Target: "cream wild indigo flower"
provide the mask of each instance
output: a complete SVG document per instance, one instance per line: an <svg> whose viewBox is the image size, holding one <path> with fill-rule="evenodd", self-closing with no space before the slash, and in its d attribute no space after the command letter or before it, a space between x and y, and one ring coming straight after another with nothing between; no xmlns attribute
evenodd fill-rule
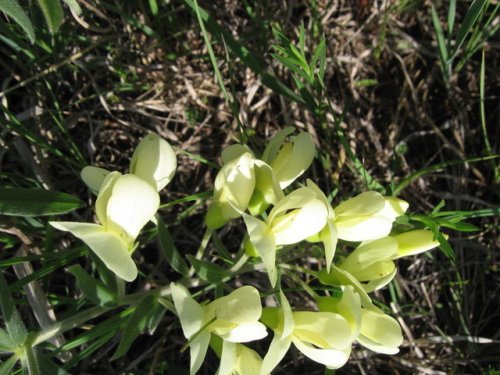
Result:
<svg viewBox="0 0 500 375"><path fill-rule="evenodd" d="M294 132L294 127L287 127L276 134L268 144L262 156L262 160L271 166L278 179L281 189L284 189L307 170L313 161L316 151L314 143L310 134L303 132L294 137L291 143L284 143L286 137Z"/></svg>
<svg viewBox="0 0 500 375"><path fill-rule="evenodd" d="M222 356L220 362L220 366L217 375L258 375L260 372L262 364L262 359L258 353L244 345L227 341L223 341Z"/></svg>
<svg viewBox="0 0 500 375"><path fill-rule="evenodd" d="M95 211L100 224L72 222L49 222L54 228L64 231L68 231L86 243L95 254L103 261L105 265L119 277L127 281L133 281L137 276L137 268L131 256L134 249L135 240L143 226L153 217L159 206L159 196L156 190L148 183L139 177L130 174L122 175L118 172L111 172L105 178L100 188L96 203Z"/></svg>
<svg viewBox="0 0 500 375"><path fill-rule="evenodd" d="M144 137L136 148L131 159L130 166L130 173L139 177L147 182L158 191L162 190L172 179L176 171L177 163L175 152L169 143L153 132ZM81 177L88 187L95 192L99 192L101 185L105 178L110 172L102 168L91 166L86 166L81 172Z"/></svg>
<svg viewBox="0 0 500 375"><path fill-rule="evenodd" d="M297 311L293 312L283 293L281 291L281 308L265 308L262 320L274 330L274 336L267 353L263 360L260 374L270 373L285 355L292 343L300 351L307 357L332 369L341 368L347 361L350 354L355 332L351 329L349 322L340 314L329 312Z"/></svg>
<svg viewBox="0 0 500 375"><path fill-rule="evenodd" d="M212 333L231 343L242 343L260 339L268 335L265 326L257 320L261 318L262 308L258 291L253 286L245 286L235 290L228 295L217 299L206 305L201 305L196 302L185 287L179 284L171 283L172 298L179 317L184 335L189 341L190 351L190 374L195 374L201 366L206 354ZM225 356L223 344L222 358ZM235 349L229 345L230 350Z"/></svg>
<svg viewBox="0 0 500 375"><path fill-rule="evenodd" d="M342 286L343 292L341 299L336 299L332 297L323 297L318 300L318 308L322 311L333 312L342 315L349 323L354 339L367 348L378 353L391 354L395 354L399 351L399 347L403 341L403 337L399 323L394 319L373 305L370 305L367 309L361 306L361 298L352 286Z"/></svg>
<svg viewBox="0 0 500 375"><path fill-rule="evenodd" d="M394 220L408 209L408 203L400 199L393 197L385 197L378 193L373 191L369 191L360 194L339 204L335 209L335 223L338 233L338 238L343 240L357 242L378 239L386 236L390 233Z"/></svg>
<svg viewBox="0 0 500 375"><path fill-rule="evenodd" d="M275 263L277 246L295 244L319 232L325 225L327 221L328 210L323 201L316 198L316 193L309 188L305 187L294 191L278 202L273 208L265 221L256 218L247 214L243 215L244 220L248 231L250 247L254 249L262 259L267 271L272 285L276 285L277 275L277 271Z"/></svg>
<svg viewBox="0 0 500 375"><path fill-rule="evenodd" d="M434 239L432 232L427 230L415 230L392 236L388 236L377 240L362 242L338 267L347 272L361 282L366 292L371 292L379 289L388 284L394 277L397 271L396 266L393 260L404 256L408 256L420 253L431 249L439 245L438 241Z"/></svg>

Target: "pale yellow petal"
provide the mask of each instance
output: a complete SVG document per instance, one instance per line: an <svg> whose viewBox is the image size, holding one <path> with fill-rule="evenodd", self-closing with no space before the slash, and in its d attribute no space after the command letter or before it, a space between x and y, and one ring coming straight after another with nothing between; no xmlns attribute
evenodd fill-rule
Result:
<svg viewBox="0 0 500 375"><path fill-rule="evenodd" d="M96 215L101 224L105 227L107 227L107 220L108 222L107 213L107 206L112 194L113 188L116 182L122 175L118 172L110 172L105 178L102 184L96 201L95 208Z"/></svg>
<svg viewBox="0 0 500 375"><path fill-rule="evenodd" d="M282 339L280 335L275 333L272 341L266 355L263 359L261 368L260 375L265 375L271 373L275 367L279 364L287 352L292 342L292 335L288 336Z"/></svg>
<svg viewBox="0 0 500 375"><path fill-rule="evenodd" d="M233 291L229 294L215 300L206 306L207 314L211 317L213 317L237 324L249 323L258 321L262 313L262 307L259 292L255 287L246 285Z"/></svg>
<svg viewBox="0 0 500 375"><path fill-rule="evenodd" d="M266 223L252 216L243 213L243 218L246 225L249 237L251 243L262 259L272 286L274 287L277 281L276 254L276 243L274 237Z"/></svg>
<svg viewBox="0 0 500 375"><path fill-rule="evenodd" d="M393 274L395 269L396 269L395 264L392 260L387 260L389 261L384 261L376 262L365 268L351 272L350 273L357 279L362 282L367 281L375 280L387 277L389 275ZM394 277L394 275L390 278Z"/></svg>
<svg viewBox="0 0 500 375"><path fill-rule="evenodd" d="M177 161L175 153L171 145L165 140L153 132L144 137L136 148L132 156L130 166L130 173L136 175L149 183L157 191L162 190L172 179L175 173L177 166Z"/></svg>
<svg viewBox="0 0 500 375"><path fill-rule="evenodd" d="M330 349L319 349L308 343L302 341L294 337L293 342L296 347L300 351L306 356L314 361L322 364L326 366L331 369L337 369L341 367L346 363L349 358L351 350L350 346L344 350Z"/></svg>
<svg viewBox="0 0 500 375"><path fill-rule="evenodd" d="M184 335L188 340L197 333L204 327L205 321L205 314L203 309L191 296L188 290L182 285L174 283L170 284L172 298L179 318Z"/></svg>
<svg viewBox="0 0 500 375"><path fill-rule="evenodd" d="M105 179L110 172L105 169L92 166L87 166L82 169L80 174L83 181L96 195L99 191Z"/></svg>
<svg viewBox="0 0 500 375"><path fill-rule="evenodd" d="M360 194L341 203L334 209L336 216L345 215L351 216L370 215L375 214L383 209L385 205L385 200L383 196L379 193L374 191L369 191Z"/></svg>
<svg viewBox="0 0 500 375"><path fill-rule="evenodd" d="M59 230L68 231L78 238L85 242L96 255L102 260L105 265L119 277L129 282L135 280L138 273L137 268L128 250L128 244L115 234L110 232L105 231L104 227L100 225L87 223L65 222L49 222L52 226Z"/></svg>
<svg viewBox="0 0 500 375"><path fill-rule="evenodd" d="M293 336L300 338L301 341L310 343L318 347L325 348L329 347L343 350L344 349L351 346L352 340L351 330L348 323L345 318L338 314L330 312L318 312L300 311L293 314L295 325Z"/></svg>
<svg viewBox="0 0 500 375"><path fill-rule="evenodd" d="M197 336L191 341L190 346L190 374L193 375L200 369L204 361L210 341L211 334L205 330Z"/></svg>
<svg viewBox="0 0 500 375"><path fill-rule="evenodd" d="M384 208L377 214L389 218L387 219L395 220L395 218L404 214L409 206L408 202L395 197L384 197L385 201Z"/></svg>
<svg viewBox="0 0 500 375"><path fill-rule="evenodd" d="M373 240L388 236L392 228L392 221L382 216L354 216L344 217L340 216L334 221L338 231L338 237L343 240L348 241L357 242Z"/></svg>
<svg viewBox="0 0 500 375"><path fill-rule="evenodd" d="M262 360L258 353L251 349L243 345L236 344L237 358L236 363L236 373L239 375L258 375L260 371L262 363Z"/></svg>
<svg viewBox="0 0 500 375"><path fill-rule="evenodd" d="M277 176L280 183L281 190L290 185L293 181L305 172L311 164L314 158L316 151L314 143L310 134L302 132L293 141L293 147L289 144L285 144L279 152L276 158L270 164Z"/></svg>
<svg viewBox="0 0 500 375"><path fill-rule="evenodd" d="M295 128L293 127L286 127L274 135L267 145L262 156L263 161L269 164L275 159L287 136L293 133Z"/></svg>
<svg viewBox="0 0 500 375"><path fill-rule="evenodd" d="M280 307L281 305L280 313L280 317L282 325L282 333L281 338L283 339L288 336L292 334L292 333L295 328L295 324L292 310L290 305L285 295L281 289L280 291Z"/></svg>
<svg viewBox="0 0 500 375"><path fill-rule="evenodd" d="M368 283L362 284L364 289L367 293L371 293L384 287L391 282L397 273L397 268L395 267L392 272L388 273L387 275L377 279L370 280Z"/></svg>
<svg viewBox="0 0 500 375"><path fill-rule="evenodd" d="M222 351L220 361L220 365L216 375L229 375L234 374L237 364L237 344L223 340L222 347Z"/></svg>
<svg viewBox="0 0 500 375"><path fill-rule="evenodd" d="M438 240L434 238L434 234L428 230L415 230L407 232L394 236L394 237L397 242L398 246L397 253L393 259L397 259L401 257L415 255L429 250L440 245Z"/></svg>
<svg viewBox="0 0 500 375"><path fill-rule="evenodd" d="M325 255L325 260L327 272L329 272L335 253L338 240L338 232L336 227L332 220L328 220L327 223L320 233L320 238L323 243L324 247Z"/></svg>
<svg viewBox="0 0 500 375"><path fill-rule="evenodd" d="M397 241L392 237L389 236L376 240L364 242L357 247L341 264L341 268L353 274L375 263L380 261L393 259L397 251Z"/></svg>
<svg viewBox="0 0 500 375"><path fill-rule="evenodd" d="M301 207L290 212L285 215L275 218L271 223L271 230L275 237L276 243L278 245L294 244L303 240L321 231L326 225L328 213L326 208L323 202L317 199L312 199L306 203Z"/></svg>
<svg viewBox="0 0 500 375"><path fill-rule="evenodd" d="M401 328L396 320L388 315L383 313L379 313L366 309L362 309L362 316L360 336L358 340L361 344L372 350L382 353L386 353L393 354L403 342L403 338Z"/></svg>
<svg viewBox="0 0 500 375"><path fill-rule="evenodd" d="M229 162L242 156L243 154L248 153L253 157L253 152L246 146L239 144L235 144L230 146L223 150L221 154L221 158L223 162L223 164L227 164Z"/></svg>
<svg viewBox="0 0 500 375"><path fill-rule="evenodd" d="M134 175L124 175L117 179L112 189L112 193L107 206L107 230L113 231L118 234L123 230L130 239L135 239L144 226L154 215L158 209L160 201L157 191L148 183L142 179Z"/></svg>
<svg viewBox="0 0 500 375"><path fill-rule="evenodd" d="M239 343L243 343L252 341L259 340L267 336L267 331L266 326L259 322L252 322L248 323L237 324L233 329L224 334L219 334L219 336L226 340L230 342Z"/></svg>

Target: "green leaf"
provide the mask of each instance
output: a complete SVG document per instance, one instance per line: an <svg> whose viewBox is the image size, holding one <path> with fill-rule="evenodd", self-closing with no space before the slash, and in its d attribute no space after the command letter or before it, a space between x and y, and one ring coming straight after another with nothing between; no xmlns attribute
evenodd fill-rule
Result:
<svg viewBox="0 0 500 375"><path fill-rule="evenodd" d="M433 4L431 9L432 13L432 20L436 36L437 42L442 71L446 81L449 79L449 55L447 45L445 42L443 31L436 10Z"/></svg>
<svg viewBox="0 0 500 375"><path fill-rule="evenodd" d="M188 276L189 272L189 268L178 251L176 247L164 222L159 215L156 216L158 223L158 241L161 249L167 261L172 268L184 276Z"/></svg>
<svg viewBox="0 0 500 375"><path fill-rule="evenodd" d="M452 54L450 58L454 57L464 42L467 36L471 30L479 16L484 7L488 2L490 0L475 0L471 5L465 16L461 26L457 34L456 42L455 47Z"/></svg>
<svg viewBox="0 0 500 375"><path fill-rule="evenodd" d="M157 304L156 297L149 295L143 298L133 313L128 320L118 347L112 357L111 360L117 359L124 355L129 349L133 342L140 334L146 330L152 312L156 312L155 308Z"/></svg>
<svg viewBox="0 0 500 375"><path fill-rule="evenodd" d="M29 375L43 375L43 372L41 371L40 364L38 360L38 357L35 351L31 346L27 346L26 348L25 346L24 356L22 359L23 368L27 368L28 370Z"/></svg>
<svg viewBox="0 0 500 375"><path fill-rule="evenodd" d="M56 32L60 26L63 20L63 12L61 4L58 0L38 0L39 5L44 15L47 24L52 34Z"/></svg>
<svg viewBox="0 0 500 375"><path fill-rule="evenodd" d="M80 6L76 0L63 0L74 13L81 16L82 10Z"/></svg>
<svg viewBox="0 0 500 375"><path fill-rule="evenodd" d="M44 354L39 350L35 350L36 356L37 356L37 360L41 374L60 375L68 375L68 372L67 372L63 369L54 363L48 356Z"/></svg>
<svg viewBox="0 0 500 375"><path fill-rule="evenodd" d="M193 255L188 255L188 258L195 270L199 277L206 281L213 283L219 283L223 279L229 275L229 272L220 267L220 266L197 259Z"/></svg>
<svg viewBox="0 0 500 375"><path fill-rule="evenodd" d="M9 287L3 275L0 272L0 308L2 313L2 317L5 322L7 330L12 342L16 345L23 345L27 336L27 331L23 322L15 306L14 301L9 291Z"/></svg>
<svg viewBox="0 0 500 375"><path fill-rule="evenodd" d="M63 214L74 210L85 205L81 200L73 196L64 193L35 188L0 188L0 215L21 216L41 216Z"/></svg>
<svg viewBox="0 0 500 375"><path fill-rule="evenodd" d="M35 39L35 33L32 24L27 15L16 0L0 0L0 11L4 12L8 16L12 18L23 30L27 35L31 43L34 43Z"/></svg>
<svg viewBox="0 0 500 375"><path fill-rule="evenodd" d="M9 335L5 330L0 328L0 352L2 351L9 352L13 352L16 347L16 345Z"/></svg>
<svg viewBox="0 0 500 375"><path fill-rule="evenodd" d="M79 288L81 289L84 295L96 304L103 306L113 306L116 302L116 294L102 282L93 278L79 265L75 265L68 268L67 271L71 273L76 277Z"/></svg>
<svg viewBox="0 0 500 375"><path fill-rule="evenodd" d="M13 355L6 360L0 365L0 375L9 375L13 373L11 371L14 366L18 360L18 358L14 355Z"/></svg>
<svg viewBox="0 0 500 375"><path fill-rule="evenodd" d="M165 307L159 303L157 303L150 313L149 316L147 323L146 330L150 336L151 335L156 331L156 329L161 321L166 312L167 311Z"/></svg>
<svg viewBox="0 0 500 375"><path fill-rule="evenodd" d="M472 224L460 222L446 221L439 220L438 222L440 226L441 226L459 231L466 232L470 232L477 231L480 229L476 226Z"/></svg>

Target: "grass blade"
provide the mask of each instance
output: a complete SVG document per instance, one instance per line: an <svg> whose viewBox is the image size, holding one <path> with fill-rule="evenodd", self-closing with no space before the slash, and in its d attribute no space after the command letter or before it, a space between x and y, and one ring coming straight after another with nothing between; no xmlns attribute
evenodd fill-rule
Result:
<svg viewBox="0 0 500 375"><path fill-rule="evenodd" d="M59 0L38 0L39 5L44 15L46 22L50 29L51 33L55 33L60 26L63 20L63 12L62 7Z"/></svg>
<svg viewBox="0 0 500 375"><path fill-rule="evenodd" d="M18 345L22 345L25 341L27 337L27 331L23 322L15 306L14 300L13 300L9 290L9 287L2 273L0 275L0 309L2 313L2 316L6 326L8 334L13 342Z"/></svg>
<svg viewBox="0 0 500 375"><path fill-rule="evenodd" d="M189 272L189 268L188 266L178 251L171 237L167 227L164 222L159 215L156 216L158 223L158 240L160 248L168 263L174 270L178 272L184 276L188 276Z"/></svg>
<svg viewBox="0 0 500 375"><path fill-rule="evenodd" d="M72 211L85 205L80 199L64 193L35 188L0 188L0 214L12 216L42 216L62 214Z"/></svg>
<svg viewBox="0 0 500 375"><path fill-rule="evenodd" d="M457 35L455 47L450 57L448 58L452 59L457 53L460 48L464 42L467 36L471 30L483 9L488 2L488 0L475 0L471 5L465 16Z"/></svg>
<svg viewBox="0 0 500 375"><path fill-rule="evenodd" d="M438 45L439 56L441 64L443 74L446 82L448 83L449 79L449 68L450 64L449 60L449 56L446 42L445 41L443 31L436 10L433 4L431 9L432 13L432 19L435 32L436 36L436 40Z"/></svg>
<svg viewBox="0 0 500 375"><path fill-rule="evenodd" d="M4 12L8 16L12 18L23 30L27 35L31 43L34 43L35 39L35 34L33 26L30 20L27 15L16 0L0 0L0 11Z"/></svg>
<svg viewBox="0 0 500 375"><path fill-rule="evenodd" d="M444 162L436 164L420 170L403 179L403 180L396 185L392 193L392 195L396 196L404 189L414 181L419 178L423 176L432 172L437 171L449 166L467 163L479 162L483 161L492 160L500 157L500 155L491 155L491 156L472 158L467 159L463 160L457 160Z"/></svg>

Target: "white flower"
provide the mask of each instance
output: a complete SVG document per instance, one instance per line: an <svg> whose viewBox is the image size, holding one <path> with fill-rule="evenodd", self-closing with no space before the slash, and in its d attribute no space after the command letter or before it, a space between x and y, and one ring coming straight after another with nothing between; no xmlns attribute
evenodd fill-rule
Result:
<svg viewBox="0 0 500 375"><path fill-rule="evenodd" d="M235 290L228 295L217 299L205 306L198 304L190 295L189 291L183 286L179 284L171 283L172 298L179 317L184 335L189 341L191 361L190 370L191 374L195 374L201 366L206 354L212 333L231 343L242 343L260 339L268 335L265 326L259 322L262 312L262 308L258 291L253 286L245 286ZM229 345L230 350L235 349ZM222 358L225 355L223 351Z"/></svg>
<svg viewBox="0 0 500 375"><path fill-rule="evenodd" d="M137 176L129 174L123 176L118 172L112 172L107 175L100 189L95 208L96 214L101 224L70 222L48 222L54 227L63 231L68 231L86 243L90 248L104 263L108 268L121 278L127 281L133 281L137 276L137 268L131 257L134 247L134 242L143 226L152 218L159 206L159 196L156 190L149 184Z"/></svg>

